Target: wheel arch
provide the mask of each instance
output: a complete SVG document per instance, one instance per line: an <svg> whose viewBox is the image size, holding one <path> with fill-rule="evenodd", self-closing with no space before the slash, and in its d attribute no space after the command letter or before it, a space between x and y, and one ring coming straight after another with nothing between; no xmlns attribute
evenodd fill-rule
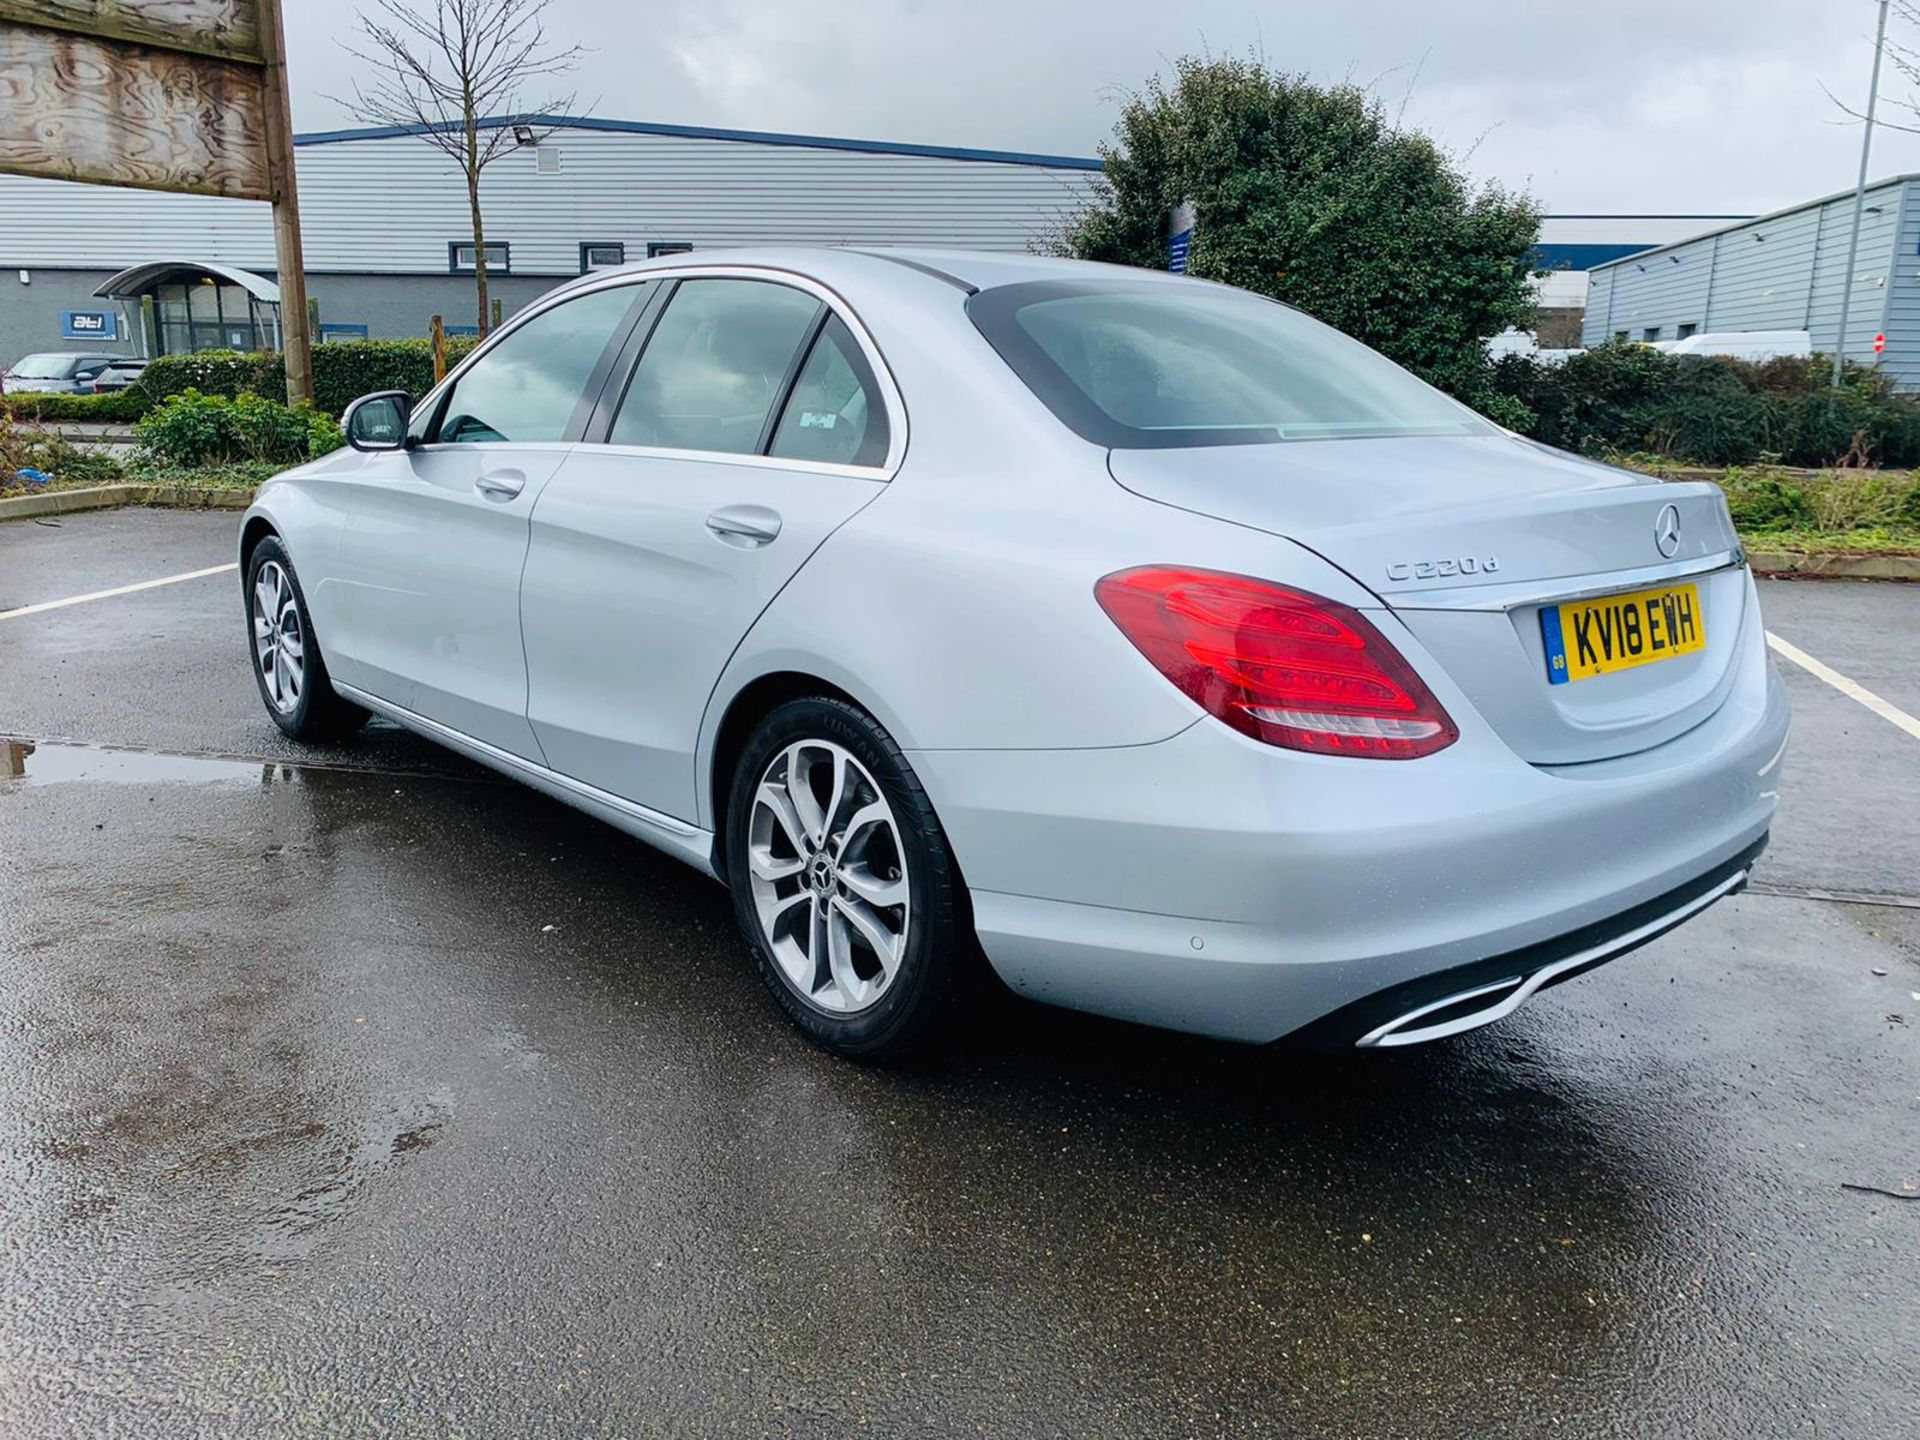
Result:
<svg viewBox="0 0 1920 1440"><path fill-rule="evenodd" d="M244 521L239 543L239 576L241 585L244 591L252 555L264 539L273 538L285 545L284 537L272 521L262 513L251 513Z"/></svg>
<svg viewBox="0 0 1920 1440"><path fill-rule="evenodd" d="M759 674L738 689L728 702L715 729L706 773L705 798L712 820L714 873L725 883L729 883L726 868L728 804L735 768L756 725L781 705L793 700L819 697L836 699L857 707L880 720L873 707L843 687L805 670L783 669Z"/></svg>

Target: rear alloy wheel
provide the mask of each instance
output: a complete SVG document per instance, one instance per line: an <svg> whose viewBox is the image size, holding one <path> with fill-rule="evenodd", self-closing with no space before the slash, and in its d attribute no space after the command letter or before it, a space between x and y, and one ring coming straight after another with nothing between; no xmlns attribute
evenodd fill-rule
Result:
<svg viewBox="0 0 1920 1440"><path fill-rule="evenodd" d="M804 1001L834 1015L854 1015L878 1003L898 973L909 930L911 888L903 867L897 820L878 784L848 749L827 740L803 740L776 754L753 795L747 850L749 883L762 934L783 976Z"/></svg>
<svg viewBox="0 0 1920 1440"><path fill-rule="evenodd" d="M283 546L275 537L262 540L249 556L246 589L249 634L254 676L270 716L289 737L305 741L349 738L365 724L368 712L334 693L300 587Z"/></svg>
<svg viewBox="0 0 1920 1440"><path fill-rule="evenodd" d="M727 866L739 919L771 990L791 1017L815 1041L839 1053L864 1058L894 1057L925 1046L959 1017L978 977L970 926L956 868L930 803L898 747L872 719L846 702L822 698L789 702L768 716L749 741L736 773L729 813Z"/></svg>

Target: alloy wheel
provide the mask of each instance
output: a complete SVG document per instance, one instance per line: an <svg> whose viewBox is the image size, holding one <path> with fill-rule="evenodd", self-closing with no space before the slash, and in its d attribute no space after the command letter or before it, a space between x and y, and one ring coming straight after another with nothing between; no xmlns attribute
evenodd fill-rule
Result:
<svg viewBox="0 0 1920 1440"><path fill-rule="evenodd" d="M290 577L279 561L267 560L256 574L251 603L253 636L257 663L266 695L276 712L289 715L298 705L304 685L306 668L305 636Z"/></svg>
<svg viewBox="0 0 1920 1440"><path fill-rule="evenodd" d="M802 740L774 755L755 790L748 827L747 858L752 897L766 946L787 983L809 1004L834 1015L852 1015L878 1004L898 972L905 950L910 911L910 890L898 823L885 795L863 764L846 748L826 740Z"/></svg>

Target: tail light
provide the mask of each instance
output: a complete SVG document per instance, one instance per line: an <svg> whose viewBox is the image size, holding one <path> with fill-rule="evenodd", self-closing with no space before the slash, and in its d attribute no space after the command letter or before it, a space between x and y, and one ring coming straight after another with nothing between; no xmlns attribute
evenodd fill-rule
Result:
<svg viewBox="0 0 1920 1440"><path fill-rule="evenodd" d="M1097 582L1096 597L1110 619L1164 676L1211 714L1241 732L1269 744L1322 754L1389 759L1415 758L1436 752L1458 739L1458 729L1426 685L1374 625L1353 608L1314 595L1235 574L1153 565L1115 573Z"/></svg>

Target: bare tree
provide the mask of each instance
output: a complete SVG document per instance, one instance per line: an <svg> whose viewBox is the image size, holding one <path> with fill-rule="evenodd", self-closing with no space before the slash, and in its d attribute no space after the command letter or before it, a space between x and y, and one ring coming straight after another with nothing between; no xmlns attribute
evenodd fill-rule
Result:
<svg viewBox="0 0 1920 1440"><path fill-rule="evenodd" d="M1879 93L1880 103L1901 114L1902 119L1890 119L1884 111L1875 118L1875 127L1920 135L1920 4L1912 0L1892 0L1890 11L1894 27L1889 30L1883 49L1885 63L1912 88L1906 96ZM1836 94L1823 83L1821 87L1834 106L1851 119L1864 121L1866 111ZM1901 38L1903 30L1913 37L1913 41Z"/></svg>
<svg viewBox="0 0 1920 1440"><path fill-rule="evenodd" d="M487 254L479 181L485 168L515 147L553 132L543 117L574 115L577 96L571 92L529 106L522 93L528 82L572 72L585 46L557 48L548 42L542 15L549 0L432 0L431 9L397 0L377 0L373 10L360 12L360 43L342 46L368 69L366 80L355 82L352 100L333 97L364 123L405 128L461 165L471 214L478 331L484 336L490 328Z"/></svg>

